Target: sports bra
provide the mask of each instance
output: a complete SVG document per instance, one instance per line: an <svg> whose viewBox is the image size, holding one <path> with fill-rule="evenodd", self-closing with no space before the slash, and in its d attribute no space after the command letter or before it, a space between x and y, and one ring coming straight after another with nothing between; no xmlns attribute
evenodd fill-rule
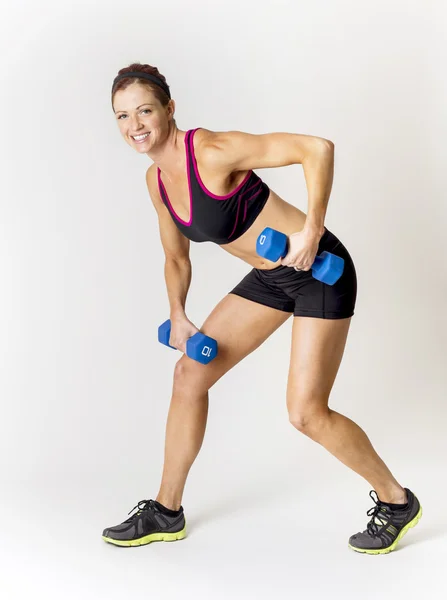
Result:
<svg viewBox="0 0 447 600"><path fill-rule="evenodd" d="M217 244L226 244L237 239L251 226L267 201L270 191L269 187L250 169L243 181L229 195L219 196L212 193L207 189L201 180L194 151L193 140L195 131L200 128L187 131L184 140L185 144L189 197L189 221L182 220L174 211L161 178L161 173L158 167L158 183L160 195L178 229L188 238L192 241L201 242L209 241Z"/></svg>

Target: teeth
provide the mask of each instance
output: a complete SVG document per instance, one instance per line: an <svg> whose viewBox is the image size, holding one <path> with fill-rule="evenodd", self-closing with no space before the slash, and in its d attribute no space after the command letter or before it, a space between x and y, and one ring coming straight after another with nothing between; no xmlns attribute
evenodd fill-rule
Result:
<svg viewBox="0 0 447 600"><path fill-rule="evenodd" d="M140 141L149 135L149 133L147 133L142 135L136 136L132 136L135 140Z"/></svg>

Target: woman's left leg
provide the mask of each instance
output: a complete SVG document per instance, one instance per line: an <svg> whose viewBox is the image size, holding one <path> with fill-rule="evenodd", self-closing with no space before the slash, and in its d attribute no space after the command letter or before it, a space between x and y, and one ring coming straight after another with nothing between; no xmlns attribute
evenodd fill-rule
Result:
<svg viewBox="0 0 447 600"><path fill-rule="evenodd" d="M376 452L364 431L353 421L328 407L329 396L342 359L350 324L351 318L339 319L330 319L296 316L293 322L291 355L287 389L287 405L290 422L301 432L324 447L342 462L367 480L377 493L382 502L402 504L407 502L405 490L396 480L386 465Z"/></svg>

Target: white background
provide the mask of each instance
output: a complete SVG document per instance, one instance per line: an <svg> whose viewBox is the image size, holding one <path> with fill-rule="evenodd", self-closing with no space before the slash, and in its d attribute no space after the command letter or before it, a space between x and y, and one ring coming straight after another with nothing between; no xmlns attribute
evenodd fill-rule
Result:
<svg viewBox="0 0 447 600"><path fill-rule="evenodd" d="M440 598L446 591L443 574L447 549L446 483L446 244L447 206L445 193L446 127L445 43L447 12L444 2L324 0L123 1L13 0L3 2L0 29L1 92L0 307L0 457L1 479L0 591L3 598L117 599L125 597L225 599L296 598ZM335 143L335 177L325 225L345 243L358 269L358 300L344 357L329 405L359 423L399 481L419 495L425 514L390 556L364 556L347 549L348 536L366 527L370 485L289 424L285 396L292 319L210 391L210 411L204 445L191 471L183 499L190 535L184 542L122 550L101 541L103 528L122 521L139 500L157 495L162 467L165 423L170 400L173 366L181 354L158 345L156 328L169 316L156 214L148 196L144 174L151 161L130 148L121 138L110 104L110 87L119 69L136 61L157 66L170 84L179 129L241 130L253 133L288 131L325 137ZM192 245L193 279L187 302L187 315L199 327L214 306L250 268L209 243ZM306 212L308 199L301 165L257 172L276 193Z"/></svg>

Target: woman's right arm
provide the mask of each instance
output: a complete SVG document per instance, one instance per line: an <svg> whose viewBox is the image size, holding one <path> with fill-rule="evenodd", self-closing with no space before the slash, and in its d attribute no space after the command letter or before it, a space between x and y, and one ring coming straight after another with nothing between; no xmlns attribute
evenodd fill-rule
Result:
<svg viewBox="0 0 447 600"><path fill-rule="evenodd" d="M192 267L189 255L190 241L178 230L160 196L156 176L156 168L154 163L146 172L146 181L150 197L158 214L160 237L165 255L165 264L164 271L170 307L170 319L176 319L185 317L185 304L192 277Z"/></svg>

